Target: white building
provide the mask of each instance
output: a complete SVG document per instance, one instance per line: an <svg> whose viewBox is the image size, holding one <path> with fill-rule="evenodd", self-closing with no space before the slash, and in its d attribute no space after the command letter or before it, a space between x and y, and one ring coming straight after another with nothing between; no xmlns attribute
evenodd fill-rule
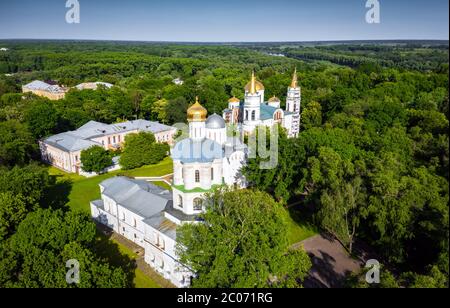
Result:
<svg viewBox="0 0 450 308"><path fill-rule="evenodd" d="M127 135L132 133L147 132L153 133L157 142L172 144L178 129L158 123L144 120L136 120L115 124L106 124L94 121L90 121L75 131L71 131L55 135L44 139L39 142L41 155L43 161L67 172L72 173L80 173L81 166L80 157L82 151L94 146L101 146L105 149L119 149L123 144Z"/></svg>
<svg viewBox="0 0 450 308"><path fill-rule="evenodd" d="M295 69L291 84L288 88L286 104L286 110L281 109L279 99L275 97L271 98L266 102L264 96L265 89L263 84L257 80L253 72L250 82L245 86L245 98L242 103L238 98L234 97L229 100L228 108L223 111L223 117L227 123L236 125L237 129L245 135L252 134L257 126L262 126L271 127L278 124L285 128L289 137L296 137L299 135L300 125L301 89L298 84L298 79L296 70Z"/></svg>
<svg viewBox="0 0 450 308"><path fill-rule="evenodd" d="M51 100L59 100L64 98L66 94L69 90L69 88L64 87L54 84L50 84L46 82L36 80L23 86L22 87L22 93L26 93L30 92L36 95L47 98Z"/></svg>
<svg viewBox="0 0 450 308"><path fill-rule="evenodd" d="M113 86L112 84L104 82L85 82L87 83L82 83L76 86L75 88L79 90L97 90L99 86L108 89L112 88Z"/></svg>
<svg viewBox="0 0 450 308"><path fill-rule="evenodd" d="M105 181L100 184L102 199L91 202L92 217L99 222L110 227L116 232L121 234L145 249L145 261L164 277L169 280L177 287L188 287L193 273L183 265L179 263L176 253L176 231L178 226L188 223L198 223L197 216L204 211L204 195L215 187L222 185L240 187L245 187L246 183L240 171L246 160L247 148L237 139L227 138L225 121L219 115L213 115L208 118L206 109L201 106L198 101L188 111L189 137L177 143L172 150L172 158L174 162L174 175L171 195L145 182L121 177L113 178Z"/></svg>
<svg viewBox="0 0 450 308"><path fill-rule="evenodd" d="M178 78L174 79L171 81L176 85L183 85L184 83L184 81L182 79Z"/></svg>

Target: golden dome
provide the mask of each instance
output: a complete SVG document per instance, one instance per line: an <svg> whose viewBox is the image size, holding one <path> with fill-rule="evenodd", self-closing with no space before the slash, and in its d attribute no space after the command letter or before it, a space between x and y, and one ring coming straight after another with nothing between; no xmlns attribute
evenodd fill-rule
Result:
<svg viewBox="0 0 450 308"><path fill-rule="evenodd" d="M201 105L198 100L198 97L196 97L196 101L187 111L187 118L189 122L197 122L206 121L207 114L207 110L202 106Z"/></svg>
<svg viewBox="0 0 450 308"><path fill-rule="evenodd" d="M253 71L251 81L245 86L245 90L246 92L250 92L253 94L260 91L265 90L265 88L263 84L261 82L257 81ZM254 86L254 89L251 88Z"/></svg>
<svg viewBox="0 0 450 308"><path fill-rule="evenodd" d="M278 97L274 96L273 97L269 99L269 103L276 102L280 102L280 99Z"/></svg>
<svg viewBox="0 0 450 308"><path fill-rule="evenodd" d="M239 103L240 101L241 100L235 97L231 97L233 98L229 99L229 103Z"/></svg>

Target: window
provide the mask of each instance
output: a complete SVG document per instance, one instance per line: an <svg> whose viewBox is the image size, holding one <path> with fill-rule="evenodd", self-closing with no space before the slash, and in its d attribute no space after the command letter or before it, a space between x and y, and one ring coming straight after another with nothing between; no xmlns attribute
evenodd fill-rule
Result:
<svg viewBox="0 0 450 308"><path fill-rule="evenodd" d="M248 120L249 119L248 110L246 110L245 113L245 120Z"/></svg>
<svg viewBox="0 0 450 308"><path fill-rule="evenodd" d="M122 220L125 221L125 213L122 213Z"/></svg>
<svg viewBox="0 0 450 308"><path fill-rule="evenodd" d="M203 200L199 198L195 198L197 199L194 199L194 210L197 211L201 211L203 208Z"/></svg>
<svg viewBox="0 0 450 308"><path fill-rule="evenodd" d="M105 145L105 141L103 140L101 141L103 146Z"/></svg>
<svg viewBox="0 0 450 308"><path fill-rule="evenodd" d="M182 209L183 205L183 199L181 195L179 195L178 198L178 203L179 207L181 207Z"/></svg>
<svg viewBox="0 0 450 308"><path fill-rule="evenodd" d="M119 134L118 139L119 144L121 141L121 136Z"/></svg>
<svg viewBox="0 0 450 308"><path fill-rule="evenodd" d="M211 168L211 179L213 182L214 178L214 168Z"/></svg>
<svg viewBox="0 0 450 308"><path fill-rule="evenodd" d="M113 141L114 145L116 142L116 138L117 137L113 136Z"/></svg>
<svg viewBox="0 0 450 308"><path fill-rule="evenodd" d="M252 111L252 121L255 121L256 119L256 111Z"/></svg>
<svg viewBox="0 0 450 308"><path fill-rule="evenodd" d="M134 235L134 239L137 239L137 236L135 232Z"/></svg>
<svg viewBox="0 0 450 308"><path fill-rule="evenodd" d="M200 182L200 173L197 169L195 172L195 182L198 183Z"/></svg>
<svg viewBox="0 0 450 308"><path fill-rule="evenodd" d="M136 227L137 226L137 222L135 218L133 221L133 226Z"/></svg>
<svg viewBox="0 0 450 308"><path fill-rule="evenodd" d="M112 138L108 137L108 145L112 144L111 143L111 139Z"/></svg>

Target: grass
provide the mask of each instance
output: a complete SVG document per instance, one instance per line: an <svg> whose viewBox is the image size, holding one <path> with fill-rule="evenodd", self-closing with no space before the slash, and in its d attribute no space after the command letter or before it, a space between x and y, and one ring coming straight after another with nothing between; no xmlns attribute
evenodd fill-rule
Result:
<svg viewBox="0 0 450 308"><path fill-rule="evenodd" d="M57 181L67 181L71 182L71 189L68 198L68 206L75 210L79 210L90 213L90 201L92 201L100 198L100 190L98 185L103 181L109 178L119 175L134 177L145 177L162 176L171 173L173 168L172 159L167 158L158 164L146 166L136 169L127 171L119 170L90 178L85 178L85 177L73 174L69 174L53 167L49 167L49 174L57 177Z"/></svg>
<svg viewBox="0 0 450 308"><path fill-rule="evenodd" d="M100 190L98 185L103 181L109 178L119 175L134 177L147 177L162 176L171 173L173 168L172 160L167 158L158 164L146 166L137 169L125 171L121 170L98 176L88 178L75 174L70 174L53 167L48 167L49 174L56 177L57 183L62 184L68 183L70 186L67 205L72 209L90 213L90 201L95 200L100 198ZM126 260L133 260L137 258L137 255L127 247L115 240L109 240L106 236L99 235L96 246L97 252L110 260L114 264L118 266L126 266ZM145 274L139 269L135 267L133 281L136 288L160 288L161 286ZM68 192L62 189L67 189L67 185L57 185L54 193L56 198ZM167 189L171 187L163 182L154 184L162 186L163 183Z"/></svg>
<svg viewBox="0 0 450 308"><path fill-rule="evenodd" d="M299 215L295 212L286 210L286 218L288 225L288 238L290 245L300 242L317 234L318 234L317 229L310 225L311 224L306 223L300 219Z"/></svg>
<svg viewBox="0 0 450 308"><path fill-rule="evenodd" d="M153 184L163 188L170 191L171 189L172 191L172 189L171 185L167 184L166 182L160 181L156 181L154 182L150 182Z"/></svg>

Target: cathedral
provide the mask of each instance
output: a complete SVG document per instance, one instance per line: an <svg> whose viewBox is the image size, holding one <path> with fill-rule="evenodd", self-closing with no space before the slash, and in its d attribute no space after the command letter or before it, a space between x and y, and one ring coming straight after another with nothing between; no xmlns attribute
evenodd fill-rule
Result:
<svg viewBox="0 0 450 308"><path fill-rule="evenodd" d="M225 186L239 188L246 188L246 181L240 171L245 163L247 156L247 147L238 138L227 137L226 124L222 117L216 114L207 117L207 111L199 102L197 97L195 104L187 110L187 115L189 126L189 137L176 143L171 151L174 168L172 192L160 188L148 182L124 177L117 177L108 179L99 184L102 198L91 202L91 215L98 222L106 226L142 247L145 252L144 259L148 264L165 278L178 287L188 287L193 273L184 265L179 262L176 252L177 227L186 223L198 223L198 215L204 211L205 207L204 201L205 193L209 192L216 187Z"/></svg>
<svg viewBox="0 0 450 308"><path fill-rule="evenodd" d="M235 98L230 99L229 109L224 111L223 117L216 114L208 116L207 110L201 105L198 99L187 111L187 117L189 124L189 137L177 142L170 151L173 162L173 171L172 192L168 191L145 181L120 176L108 179L100 183L101 199L91 202L91 216L98 222L108 227L143 248L145 252L144 260L158 273L178 287L189 287L191 278L196 274L180 262L176 253L177 235L177 227L187 223L199 223L198 217L205 209L205 194L217 187L227 186L238 189L247 187L247 181L240 171L248 159L248 147L240 140L243 135L252 134L257 126L270 126L281 124L287 131L290 137L298 137L300 120L300 88L297 82L297 73L295 72L287 94L286 110L280 109L280 100L275 97L266 102L264 100L264 86L258 81L253 73L250 83L246 87L244 103ZM237 126L240 138L227 135L227 126Z"/></svg>
<svg viewBox="0 0 450 308"><path fill-rule="evenodd" d="M280 103L280 99L276 97L272 97L266 103L264 95L265 89L263 84L256 79L254 72L252 74L251 81L245 86L245 96L244 101L239 100L238 98L234 97L229 100L228 108L223 111L223 117L226 123L232 124L236 126L238 130L243 135L252 134L257 126L262 126L271 127L278 124L285 128L289 137L293 138L298 137L300 128L300 118L301 90L298 84L297 70L295 70L291 83L287 91L286 110L281 109Z"/></svg>

